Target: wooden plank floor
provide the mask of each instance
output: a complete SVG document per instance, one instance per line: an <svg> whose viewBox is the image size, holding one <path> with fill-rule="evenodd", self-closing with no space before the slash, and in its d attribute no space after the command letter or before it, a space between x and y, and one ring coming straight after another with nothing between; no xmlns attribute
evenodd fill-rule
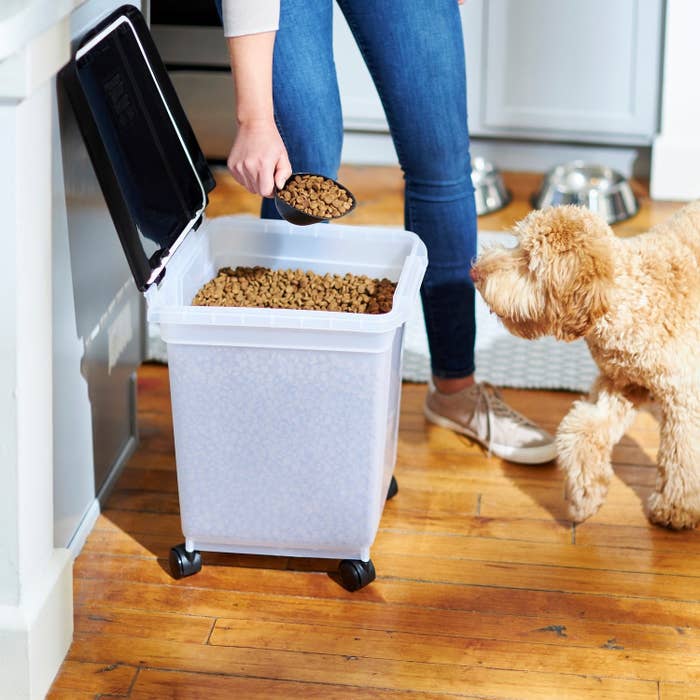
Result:
<svg viewBox="0 0 700 700"><path fill-rule="evenodd" d="M140 447L128 464L75 565L75 640L49 697L53 700L124 696L138 700L260 698L509 698L686 700L700 697L700 532L673 533L647 524L643 504L654 483L657 422L653 409L641 413L614 453L615 476L607 502L592 520L575 527L567 520L560 476L555 466L521 467L487 457L482 450L450 432L424 423L421 410L425 385L404 384L397 470L400 493L387 504L372 554L379 579L358 593L346 593L327 573L333 565L319 560L204 554L204 569L195 576L175 582L167 572L167 550L181 539L166 367L144 364L139 373ZM401 177L394 168L345 168L341 176L360 201L353 223L400 223ZM513 405L553 430L576 396L562 392L504 391ZM517 200L503 211L480 220L482 229L504 229L527 211L527 198L537 184L537 175L507 177ZM221 185L212 197L211 214L254 210L258 204L220 172ZM636 187L645 205L641 214L617 229L624 236L663 218L679 205L647 201L643 184Z"/></svg>

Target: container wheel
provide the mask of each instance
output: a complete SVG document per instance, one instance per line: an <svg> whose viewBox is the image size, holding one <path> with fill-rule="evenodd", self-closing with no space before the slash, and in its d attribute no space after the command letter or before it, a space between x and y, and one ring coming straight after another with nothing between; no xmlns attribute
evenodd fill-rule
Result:
<svg viewBox="0 0 700 700"><path fill-rule="evenodd" d="M392 499L398 492L398 484L395 477L393 475L388 489L386 500Z"/></svg>
<svg viewBox="0 0 700 700"><path fill-rule="evenodd" d="M364 562L360 560L341 560L339 567L339 573L342 585L347 590L353 592L359 590L375 580L376 574L374 566L371 560Z"/></svg>
<svg viewBox="0 0 700 700"><path fill-rule="evenodd" d="M196 550L189 552L187 551L184 542L172 548L169 555L169 566L171 574L176 580L185 577L198 573L202 567L202 560L200 552Z"/></svg>

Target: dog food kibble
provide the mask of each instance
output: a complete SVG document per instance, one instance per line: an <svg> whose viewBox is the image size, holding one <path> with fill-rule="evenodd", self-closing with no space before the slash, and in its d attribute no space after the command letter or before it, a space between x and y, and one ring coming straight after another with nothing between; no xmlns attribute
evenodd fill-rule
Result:
<svg viewBox="0 0 700 700"><path fill-rule="evenodd" d="M317 175L296 175L278 193L278 197L296 209L310 215L323 219L330 219L339 217L348 212L353 204L352 197L332 180Z"/></svg>
<svg viewBox="0 0 700 700"><path fill-rule="evenodd" d="M201 288L194 298L193 305L202 306L228 306L320 310L375 314L387 313L391 310L396 284L385 278L380 280L350 273L344 275L318 274L296 270L272 270L265 267L251 267L221 268L216 277Z"/></svg>

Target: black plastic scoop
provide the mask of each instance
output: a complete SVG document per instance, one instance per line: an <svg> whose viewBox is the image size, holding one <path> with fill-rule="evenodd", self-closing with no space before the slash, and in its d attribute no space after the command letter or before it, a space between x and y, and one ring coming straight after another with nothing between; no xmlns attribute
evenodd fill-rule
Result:
<svg viewBox="0 0 700 700"><path fill-rule="evenodd" d="M284 219L293 224L301 226L308 225L338 219L348 214L353 211L356 205L356 198L349 189L340 183L333 179L316 173L296 172L289 177L282 189L286 188L288 183L298 176L312 176L321 177L325 180L329 180L346 193L351 202L350 208L346 211L337 216L327 217L319 217L305 212L293 206L279 197L279 190L275 190L274 199L277 211Z"/></svg>

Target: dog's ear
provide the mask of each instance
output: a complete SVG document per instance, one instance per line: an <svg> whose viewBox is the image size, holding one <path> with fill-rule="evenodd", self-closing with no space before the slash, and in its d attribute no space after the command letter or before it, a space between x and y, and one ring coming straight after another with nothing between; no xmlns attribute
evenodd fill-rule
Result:
<svg viewBox="0 0 700 700"><path fill-rule="evenodd" d="M587 242L577 249L561 255L553 262L551 309L552 332L558 339L570 341L584 336L596 322L610 309L610 290L613 277L613 257L610 242L606 239L596 239Z"/></svg>
<svg viewBox="0 0 700 700"><path fill-rule="evenodd" d="M521 236L521 244L528 254L530 271L543 287L547 299L546 310L551 333L559 339L567 341L582 337L609 308L609 292L614 273L613 254L614 235L608 225L599 217L583 207L561 206L534 212L526 218Z"/></svg>

